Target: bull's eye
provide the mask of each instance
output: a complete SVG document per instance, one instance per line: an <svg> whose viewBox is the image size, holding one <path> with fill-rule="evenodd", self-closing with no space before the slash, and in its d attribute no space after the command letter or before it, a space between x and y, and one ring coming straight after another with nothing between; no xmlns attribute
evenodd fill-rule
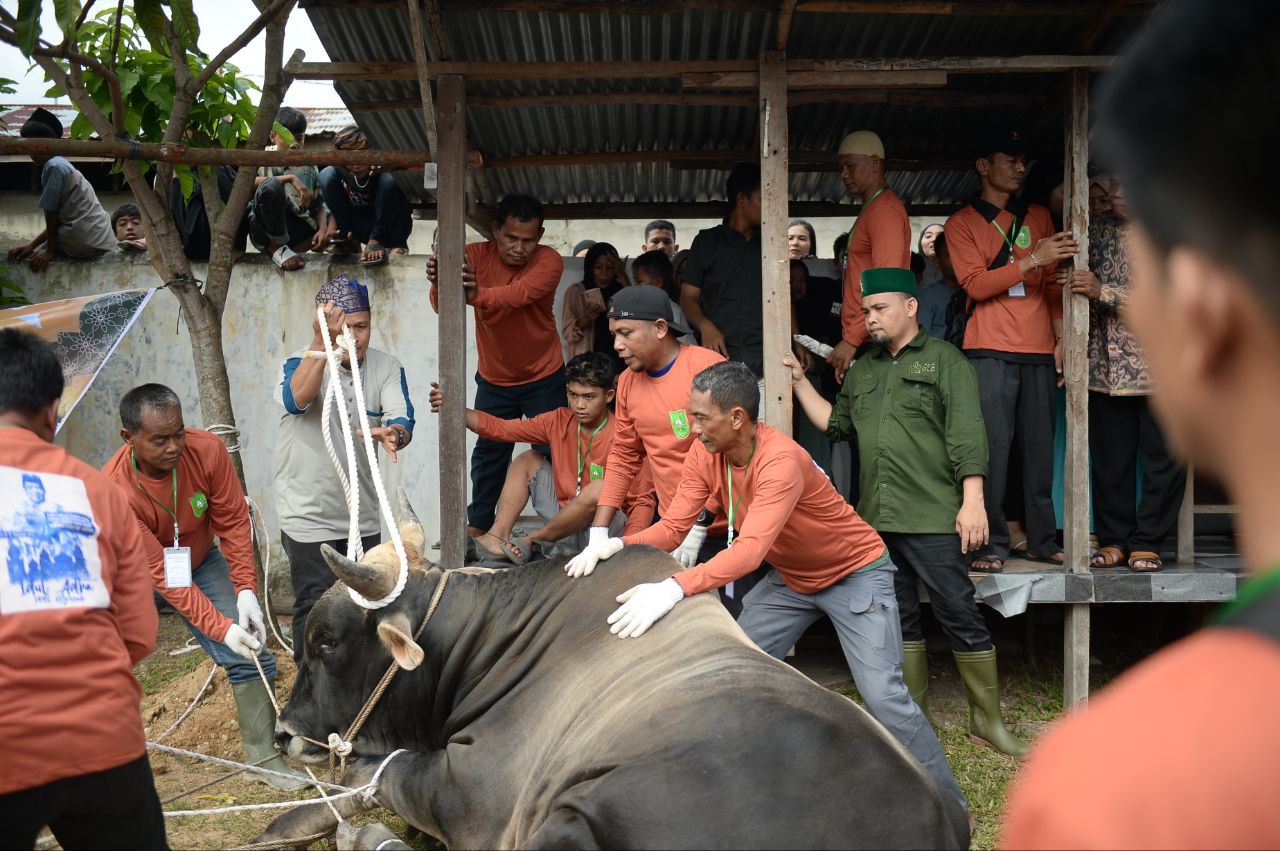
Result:
<svg viewBox="0 0 1280 851"><path fill-rule="evenodd" d="M337 649L337 642L335 638L328 635L323 635L318 642L318 648L321 653L325 654L329 654L333 652Z"/></svg>

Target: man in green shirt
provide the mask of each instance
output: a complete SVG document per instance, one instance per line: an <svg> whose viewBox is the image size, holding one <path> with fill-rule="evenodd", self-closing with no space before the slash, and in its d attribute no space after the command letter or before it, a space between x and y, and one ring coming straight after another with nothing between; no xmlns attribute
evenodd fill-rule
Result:
<svg viewBox="0 0 1280 851"><path fill-rule="evenodd" d="M989 459L975 370L958 348L932 337L918 324L915 276L909 269L867 269L861 274L862 312L875 347L852 365L833 407L809 384L797 362L788 355L783 361L791 368L794 394L808 417L834 441L846 441L856 432L860 458L860 514L881 534L897 567L895 581L904 643L904 675L913 698L924 708L927 690L927 660L916 578L927 586L935 615L949 639L969 697L971 733L1006 754L1021 755L1027 747L1004 728L1000 712L995 648L978 608L963 555L988 543L989 532L982 488Z"/></svg>

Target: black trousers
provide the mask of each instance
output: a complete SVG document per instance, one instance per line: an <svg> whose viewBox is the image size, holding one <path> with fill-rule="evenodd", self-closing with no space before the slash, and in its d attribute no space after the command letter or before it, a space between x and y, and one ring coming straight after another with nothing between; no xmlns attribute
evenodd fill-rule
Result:
<svg viewBox="0 0 1280 851"><path fill-rule="evenodd" d="M977 371L981 410L985 422L989 448L989 471L983 486L990 528L990 547L978 552L1008 559L1010 542L1004 502L1012 448L1021 460L1024 504L1024 524L1028 539L1028 552L1038 557L1050 557L1062 551L1056 542L1056 520L1052 498L1056 396L1056 373L1053 365L1019 364L988 357L972 357L971 362Z"/></svg>
<svg viewBox="0 0 1280 851"><path fill-rule="evenodd" d="M321 546L326 543L340 553L346 553L346 538L323 542L305 543L296 541L281 532L281 543L290 563L291 579L294 595L291 637L295 662L302 659L307 619L311 610L320 598L336 581L336 577L321 554ZM380 534L361 538L363 548L366 553L380 543Z"/></svg>
<svg viewBox="0 0 1280 851"><path fill-rule="evenodd" d="M316 229L293 212L286 197L284 184L277 178L269 177L256 188L252 206L248 212L250 239L259 250L265 251L269 243L280 245L292 245L314 238Z"/></svg>
<svg viewBox="0 0 1280 851"><path fill-rule="evenodd" d="M1100 546L1118 546L1127 553L1142 550L1159 553L1176 522L1184 494L1186 471L1172 456L1146 396L1113 396L1091 391L1089 395L1089 431L1092 468L1095 529ZM1143 471L1140 502L1138 496L1136 462L1141 457Z"/></svg>
<svg viewBox="0 0 1280 851"><path fill-rule="evenodd" d="M934 614L951 644L952 650L958 652L977 652L991 649L993 645L987 626L977 607L974 588L960 544L959 536L955 534L925 534L881 533L897 571L894 575L895 592L898 603L903 641L924 641L919 597L916 580L920 579L927 588Z"/></svg>
<svg viewBox="0 0 1280 851"><path fill-rule="evenodd" d="M752 572L734 581L732 589L732 596L729 596L727 588L720 588L717 592L722 603L735 620L739 619L743 606L742 601L750 590L767 575L772 568L768 563L764 562ZM698 564L704 563L728 548L727 537L706 537L698 555Z"/></svg>
<svg viewBox="0 0 1280 851"><path fill-rule="evenodd" d="M48 825L63 849L168 849L162 810L146 754L139 758L112 769L61 779L41 786L0 795L0 847L31 849L40 830Z"/></svg>

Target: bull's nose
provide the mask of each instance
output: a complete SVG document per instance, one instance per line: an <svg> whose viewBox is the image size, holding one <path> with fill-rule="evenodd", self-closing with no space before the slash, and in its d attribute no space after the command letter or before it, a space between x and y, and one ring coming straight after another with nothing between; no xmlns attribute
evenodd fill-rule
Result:
<svg viewBox="0 0 1280 851"><path fill-rule="evenodd" d="M283 753L287 753L289 745L293 737L288 731L283 730L279 722L277 722L274 744L277 750Z"/></svg>

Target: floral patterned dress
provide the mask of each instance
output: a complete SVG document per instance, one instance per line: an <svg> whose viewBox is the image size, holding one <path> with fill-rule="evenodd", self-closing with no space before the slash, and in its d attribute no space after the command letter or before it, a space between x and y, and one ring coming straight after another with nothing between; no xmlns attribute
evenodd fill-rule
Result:
<svg viewBox="0 0 1280 851"><path fill-rule="evenodd" d="M1113 396L1149 395L1152 391L1150 376L1142 349L1121 314L1128 302L1129 264L1126 247L1127 233L1124 223L1114 215L1106 214L1092 219L1089 230L1089 267L1101 284L1100 299L1091 303L1091 313L1088 351L1089 359L1089 390Z"/></svg>

